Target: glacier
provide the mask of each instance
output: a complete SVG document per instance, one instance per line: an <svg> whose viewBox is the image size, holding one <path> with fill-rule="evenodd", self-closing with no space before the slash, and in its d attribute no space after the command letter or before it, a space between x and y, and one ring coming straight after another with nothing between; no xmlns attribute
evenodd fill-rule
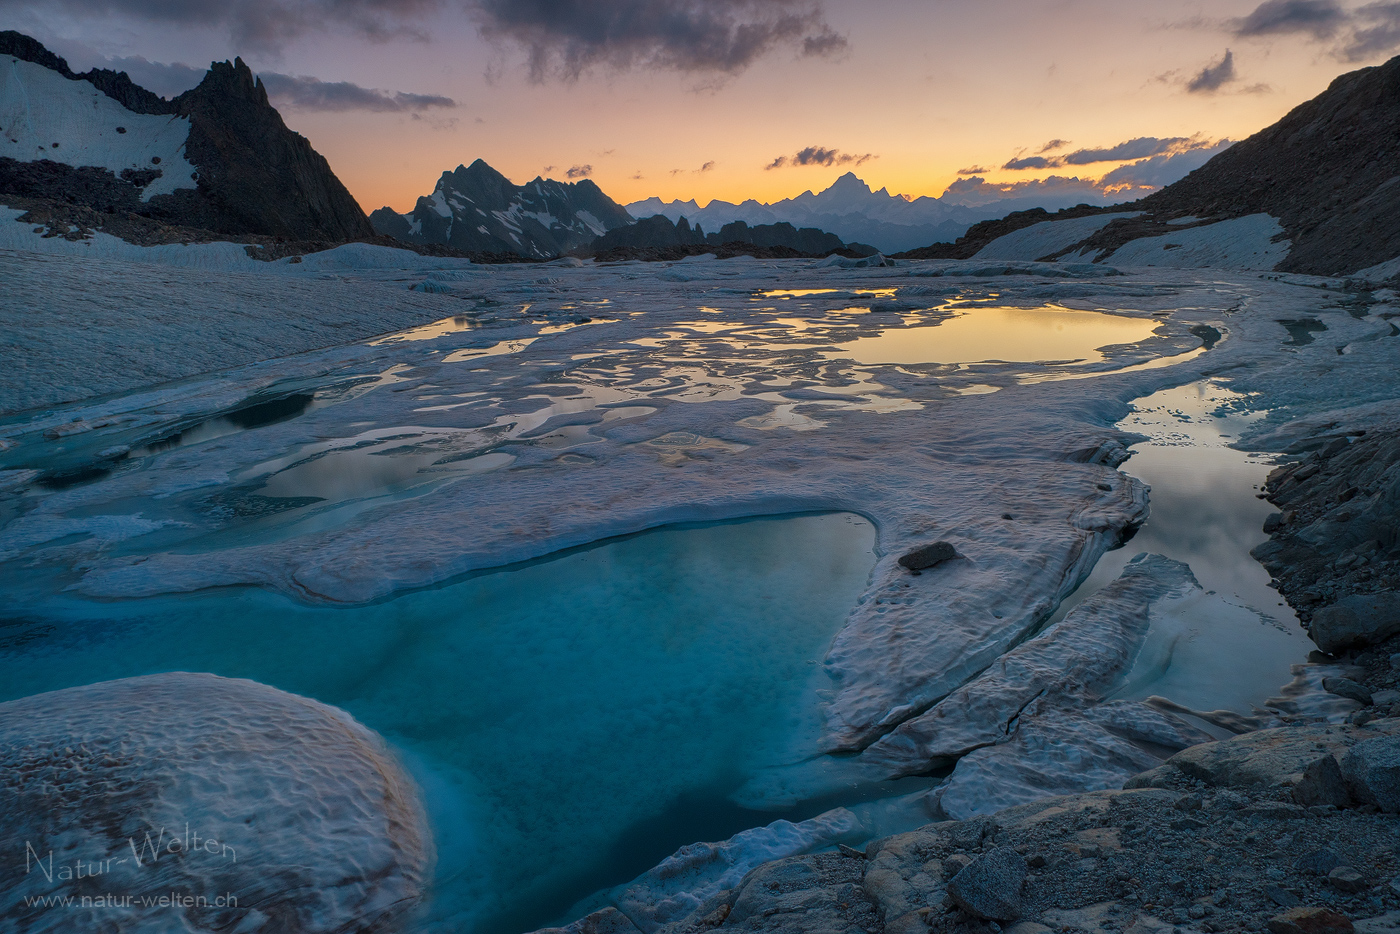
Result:
<svg viewBox="0 0 1400 934"><path fill-rule="evenodd" d="M14 620L3 632L8 699L185 667L258 680L338 706L386 739L421 786L439 853L434 902L424 922L523 930L614 905L645 930L702 899L736 867L957 816L1142 768L1141 736L1167 749L1217 728L1141 702L1158 694L1183 707L1276 717L1267 700L1305 665L1302 634L1244 555L1262 520L1253 492L1293 424L1322 423L1347 405L1395 405L1394 303L1336 280L1255 272L1236 249L1237 269L1034 262L1033 256L851 267L802 260L481 266L358 247L269 264L195 245L93 261L69 241L20 254L31 233L18 224L0 259L26 311L0 323L6 347L32 343L0 420L0 583ZM557 753L589 699L635 696L634 717L678 731L672 761L719 764L696 743L731 743L733 770L696 777L707 798L643 768L645 746L601 740L563 815ZM752 610L703 613L671 634L708 633L699 656L648 655L645 616L606 608L657 601L651 581L687 579L698 599L761 605L769 567L783 612L813 622L769 652ZM600 814L596 847L560 868L575 904L507 904L510 887L465 868L508 813L517 833L499 872L531 865L559 827ZM621 652L626 678L583 665L583 694L512 672L502 658L557 657L579 641ZM761 682L765 656L788 673L785 690L727 719L721 686L743 695ZM1048 694L1028 703L995 678L1019 664L1046 669ZM914 577L898 556L936 540L952 542L960 557ZM1247 647L1249 663L1222 694L1210 658ZM1047 660L1067 651L1097 680L1056 684ZM646 840L655 870L602 857L625 840ZM482 629L493 605L540 641ZM1070 325L1039 353L1024 346L1037 321ZM181 332L194 360L162 361L154 348ZM477 720L424 713L468 709L464 697L497 705ZM595 622L571 631L576 598L597 602ZM1285 322L1316 319L1311 342L1297 343ZM519 788L514 813L481 805ZM980 713L996 708L1002 736L987 737ZM148 307L178 303L178 317L149 316ZM297 328L284 326L289 306L306 310ZM1193 514L1199 499L1231 507ZM1088 759L1056 758L1069 742Z"/></svg>

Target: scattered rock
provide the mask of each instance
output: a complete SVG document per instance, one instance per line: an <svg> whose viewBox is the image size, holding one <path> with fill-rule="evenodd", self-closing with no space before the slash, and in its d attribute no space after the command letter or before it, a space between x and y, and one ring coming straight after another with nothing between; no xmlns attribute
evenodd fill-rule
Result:
<svg viewBox="0 0 1400 934"><path fill-rule="evenodd" d="M1352 923L1345 917L1330 910L1319 907L1297 907L1289 910L1269 920L1267 926L1271 934L1348 934L1354 930Z"/></svg>
<svg viewBox="0 0 1400 934"><path fill-rule="evenodd" d="M1294 865L1298 871L1315 876L1325 876L1341 864L1340 858L1332 850L1323 849L1313 851L1304 855L1297 860Z"/></svg>
<svg viewBox="0 0 1400 934"><path fill-rule="evenodd" d="M1348 866L1339 866L1328 873L1327 880L1340 891L1353 894L1363 892L1370 888L1370 882L1360 871Z"/></svg>
<svg viewBox="0 0 1400 934"><path fill-rule="evenodd" d="M919 571L933 567L945 561L950 560L959 556L955 548L949 543L945 541L939 541L909 552L901 557L897 562L903 567L912 571Z"/></svg>
<svg viewBox="0 0 1400 934"><path fill-rule="evenodd" d="M1365 706L1371 706L1373 702L1372 693L1362 685L1350 679L1337 677L1323 678L1322 685L1324 690L1329 693L1356 701Z"/></svg>
<svg viewBox="0 0 1400 934"><path fill-rule="evenodd" d="M1301 905L1301 900L1291 892L1280 886L1269 886L1264 889L1264 894L1275 904L1283 908L1293 908Z"/></svg>
<svg viewBox="0 0 1400 934"><path fill-rule="evenodd" d="M1353 594L1344 597L1332 605L1318 609L1312 615L1310 634L1320 649L1333 654L1350 648L1382 642L1400 632L1400 593L1384 592L1373 594Z"/></svg>
<svg viewBox="0 0 1400 934"><path fill-rule="evenodd" d="M1391 734L1359 742L1342 757L1341 770L1351 795L1364 804L1369 804L1389 812L1400 812L1400 734Z"/></svg>
<svg viewBox="0 0 1400 934"><path fill-rule="evenodd" d="M976 858L954 876L949 885L948 890L955 903L966 912L979 920L998 921L1015 921L1022 914L1021 891L1027 872L1027 865L1023 857L1011 847L999 847Z"/></svg>

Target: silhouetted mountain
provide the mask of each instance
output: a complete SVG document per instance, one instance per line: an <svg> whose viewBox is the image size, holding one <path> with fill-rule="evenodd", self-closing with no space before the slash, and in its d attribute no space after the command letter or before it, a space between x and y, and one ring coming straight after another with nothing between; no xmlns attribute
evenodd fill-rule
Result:
<svg viewBox="0 0 1400 934"><path fill-rule="evenodd" d="M632 223L632 215L605 195L591 179L569 184L540 178L519 187L481 160L442 175L431 196L420 197L411 213L401 215L386 206L373 212L369 218L376 231L411 243L443 244L465 251L513 252L525 257L544 258L557 256L587 243L610 230Z"/></svg>
<svg viewBox="0 0 1400 934"><path fill-rule="evenodd" d="M663 215L654 215L625 227L619 227L596 239L587 247L575 251L575 255L605 258L675 259L684 256L713 252L720 256L751 255L776 258L819 257L837 253L853 256L866 256L877 252L874 248L859 244L847 245L833 234L813 228L799 229L790 224L784 223L751 227L743 221L731 222L717 232L706 234L700 224L692 228L687 218L681 217L674 223Z"/></svg>
<svg viewBox="0 0 1400 934"><path fill-rule="evenodd" d="M96 69L80 76L35 40L14 31L0 34L0 158L0 195L80 206L108 215L128 213L160 223L230 235L262 235L289 239L340 242L374 235L358 204L307 140L286 127L263 87L241 60L214 64L198 86L168 101L134 84L125 73ZM65 118L76 108L93 115L82 122Z"/></svg>

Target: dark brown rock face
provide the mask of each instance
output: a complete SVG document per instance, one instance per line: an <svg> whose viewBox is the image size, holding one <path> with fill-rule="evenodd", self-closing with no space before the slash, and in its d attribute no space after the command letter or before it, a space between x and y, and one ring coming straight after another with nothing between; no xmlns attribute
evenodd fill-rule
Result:
<svg viewBox="0 0 1400 934"><path fill-rule="evenodd" d="M173 100L177 113L190 119L191 129L185 157L199 169L199 191L209 210L207 223L195 225L226 233L257 233L296 239L351 240L374 235L364 212L308 140L287 128L268 100L265 88L240 58L231 63L214 63L200 85Z"/></svg>

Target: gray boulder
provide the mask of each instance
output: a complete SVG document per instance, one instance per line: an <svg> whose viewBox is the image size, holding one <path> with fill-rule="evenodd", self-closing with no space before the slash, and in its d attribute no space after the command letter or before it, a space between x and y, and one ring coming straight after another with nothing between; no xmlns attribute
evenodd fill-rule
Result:
<svg viewBox="0 0 1400 934"><path fill-rule="evenodd" d="M1400 735L1392 734L1357 743L1341 759L1341 770L1351 795L1359 802L1376 806L1387 812L1400 812Z"/></svg>
<svg viewBox="0 0 1400 934"><path fill-rule="evenodd" d="M958 553L952 545L945 541L940 541L914 550L902 556L898 561L900 565L911 571L920 571L933 567L942 562L958 557Z"/></svg>
<svg viewBox="0 0 1400 934"><path fill-rule="evenodd" d="M1351 679L1336 677L1323 678L1322 685L1325 692L1358 702L1364 706L1371 706L1374 702L1372 694L1366 687Z"/></svg>
<svg viewBox="0 0 1400 934"><path fill-rule="evenodd" d="M1310 626L1310 635L1319 648L1333 655L1351 648L1377 644L1400 632L1400 592L1385 593L1346 596L1334 604L1315 611Z"/></svg>
<svg viewBox="0 0 1400 934"><path fill-rule="evenodd" d="M996 921L1013 921L1020 917L1022 911L1021 892L1028 870L1024 858L1015 850L1009 847L999 847L978 857L956 874L949 884L948 891L956 904L967 913L981 920Z"/></svg>

